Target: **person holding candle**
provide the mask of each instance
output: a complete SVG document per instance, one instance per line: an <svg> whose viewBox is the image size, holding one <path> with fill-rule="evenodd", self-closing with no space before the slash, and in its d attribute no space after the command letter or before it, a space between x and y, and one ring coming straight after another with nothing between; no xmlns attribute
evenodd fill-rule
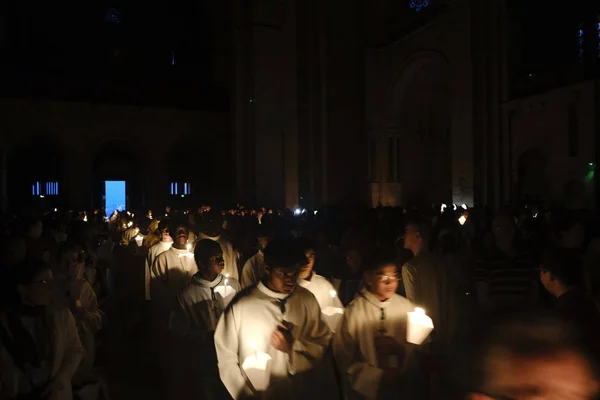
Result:
<svg viewBox="0 0 600 400"><path fill-rule="evenodd" d="M179 307L174 310L170 322L170 329L178 339L186 353L186 357L181 358L183 364L188 364L183 370L182 375L193 393L207 399L216 398L222 398L226 391L219 378L213 336L218 321L225 308L240 290L240 285L235 279L226 277L221 274L224 268L223 254L221 247L217 242L210 240L201 240L196 244L194 255L198 270L188 285L182 289L178 296ZM190 360L188 363L182 360Z"/></svg>
<svg viewBox="0 0 600 400"><path fill-rule="evenodd" d="M314 272L314 267L316 258L315 245L312 241L306 238L299 238L295 241L302 251L303 251L308 262L300 268L298 284L311 292L315 296L322 310L333 307L343 310L343 306L337 295L332 284L328 280ZM332 330L335 331L337 327L331 326Z"/></svg>
<svg viewBox="0 0 600 400"><path fill-rule="evenodd" d="M393 253L377 249L365 261L363 271L365 287L347 307L342 325L334 340L334 354L343 378L347 382L350 399L359 398L373 399L404 398L398 393L402 388L401 383L408 372L408 357L411 346L406 341L407 319L408 313L416 309L412 302L396 293L399 279L398 267L393 261Z"/></svg>
<svg viewBox="0 0 600 400"><path fill-rule="evenodd" d="M215 343L220 375L225 386L234 399L249 398L258 395L261 388L260 383L270 382L265 391L266 397L271 399L290 398L304 398L315 386L310 384L312 370L319 364L331 340L331 332L322 319L319 305L313 294L297 285L299 268L307 262L305 255L293 240L281 238L271 242L265 250L265 276L258 284L241 292L225 311L218 323L215 333ZM271 361L263 365L256 362L267 358Z"/></svg>

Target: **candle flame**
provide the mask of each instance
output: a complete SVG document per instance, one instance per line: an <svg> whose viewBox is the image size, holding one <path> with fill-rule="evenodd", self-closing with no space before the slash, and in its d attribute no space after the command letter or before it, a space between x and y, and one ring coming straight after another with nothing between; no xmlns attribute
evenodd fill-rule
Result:
<svg viewBox="0 0 600 400"><path fill-rule="evenodd" d="M335 298L337 294L338 293L334 290L330 290L330 296L333 298Z"/></svg>
<svg viewBox="0 0 600 400"><path fill-rule="evenodd" d="M462 216L458 218L458 222L462 225L464 225L467 219L464 215L460 215Z"/></svg>
<svg viewBox="0 0 600 400"><path fill-rule="evenodd" d="M416 313L421 314L425 314L425 310L423 308L417 307L416 306L415 311Z"/></svg>
<svg viewBox="0 0 600 400"><path fill-rule="evenodd" d="M225 274L225 278L229 278L229 274L227 274L229 273Z"/></svg>

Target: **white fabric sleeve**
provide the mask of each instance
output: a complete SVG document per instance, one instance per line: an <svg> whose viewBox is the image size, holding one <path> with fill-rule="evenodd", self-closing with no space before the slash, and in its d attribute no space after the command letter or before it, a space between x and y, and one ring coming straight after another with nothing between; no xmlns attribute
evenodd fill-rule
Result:
<svg viewBox="0 0 600 400"><path fill-rule="evenodd" d="M245 377L241 369L238 351L239 345L238 330L236 324L234 312L234 307L229 307L219 320L215 331L214 340L218 363L219 374L224 385L234 400L243 397L252 396L252 391L246 382Z"/></svg>

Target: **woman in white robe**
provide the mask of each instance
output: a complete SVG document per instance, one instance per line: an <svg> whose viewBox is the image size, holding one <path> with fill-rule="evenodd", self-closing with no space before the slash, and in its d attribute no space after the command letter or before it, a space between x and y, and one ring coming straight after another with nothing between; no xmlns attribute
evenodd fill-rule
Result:
<svg viewBox="0 0 600 400"><path fill-rule="evenodd" d="M407 375L411 346L406 341L406 331L408 312L414 311L414 306L410 301L396 293L399 277L397 265L372 256L366 263L365 281L366 286L347 307L341 328L334 338L334 354L342 375L348 386L348 399L361 399L376 400L404 398L402 382Z"/></svg>
<svg viewBox="0 0 600 400"><path fill-rule="evenodd" d="M4 288L15 293L14 301L7 305L3 304L0 310L0 398L16 398L23 396L53 400L69 400L73 399L71 381L84 355L84 351L79 338L75 321L68 309L50 306L55 293L50 286L53 279L52 272L43 264L34 262L17 267L11 279L11 284Z"/></svg>
<svg viewBox="0 0 600 400"><path fill-rule="evenodd" d="M306 398L315 388L310 384L311 371L321 363L322 357L330 343L331 333L327 326L321 319L319 306L315 298L308 290L297 286L298 268L307 261L301 250L297 249L293 242L275 240L265 249L266 275L259 284L240 293L227 309L219 321L215 333L215 344L220 375L225 386L234 399L248 398L259 395L241 368L246 357L254 355L255 351L267 353L271 358L270 385L266 391L267 398L278 399Z"/></svg>
<svg viewBox="0 0 600 400"><path fill-rule="evenodd" d="M217 398L223 398L227 393L219 378L213 336L219 319L223 312L231 301L240 290L240 284L234 279L223 275L224 263L221 247L218 243L210 240L202 240L197 243L194 254L199 270L186 287L181 290L178 297L179 306L173 312L170 325L173 336L178 344L178 360L176 373L179 377L181 384L187 387L188 391L185 395L207 399Z"/></svg>

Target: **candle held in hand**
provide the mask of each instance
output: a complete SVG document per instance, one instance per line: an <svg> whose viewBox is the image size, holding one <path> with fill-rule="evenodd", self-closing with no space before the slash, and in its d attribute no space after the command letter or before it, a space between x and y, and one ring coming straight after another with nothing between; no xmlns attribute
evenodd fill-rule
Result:
<svg viewBox="0 0 600 400"><path fill-rule="evenodd" d="M242 368L251 384L254 389L258 392L263 392L267 390L270 384L271 356L263 352L259 352L255 341L250 341L250 345L254 352L254 354L245 358L242 364Z"/></svg>
<svg viewBox="0 0 600 400"><path fill-rule="evenodd" d="M419 345L423 343L425 339L429 336L434 327L433 323L430 317L426 315L424 309L416 307L414 312L409 312L408 315L407 338L407 342Z"/></svg>

